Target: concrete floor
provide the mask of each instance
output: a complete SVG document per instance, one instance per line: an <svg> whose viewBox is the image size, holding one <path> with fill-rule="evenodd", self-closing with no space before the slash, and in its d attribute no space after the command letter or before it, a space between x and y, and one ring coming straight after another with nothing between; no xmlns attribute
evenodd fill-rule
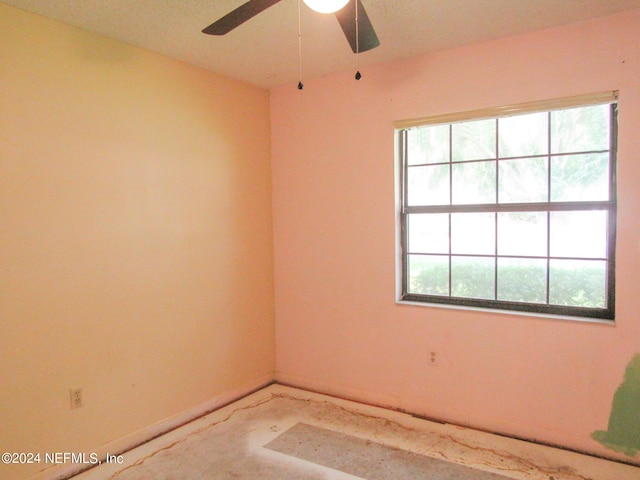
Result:
<svg viewBox="0 0 640 480"><path fill-rule="evenodd" d="M272 385L122 455L123 464L105 464L76 476L73 480L264 479L356 479L503 480L510 479L543 480L640 480L640 468L449 425L431 422L400 413L277 385Z"/></svg>

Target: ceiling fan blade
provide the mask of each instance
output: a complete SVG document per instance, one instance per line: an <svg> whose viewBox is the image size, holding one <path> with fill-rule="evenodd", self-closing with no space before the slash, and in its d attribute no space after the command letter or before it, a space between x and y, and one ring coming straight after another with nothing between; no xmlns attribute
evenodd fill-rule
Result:
<svg viewBox="0 0 640 480"><path fill-rule="evenodd" d="M376 47L380 44L379 40L371 23L365 9L360 0L354 0L350 0L348 4L343 8L336 12L336 16L354 53L367 51ZM356 44L356 1L357 1L358 37L358 41Z"/></svg>
<svg viewBox="0 0 640 480"><path fill-rule="evenodd" d="M224 35L268 8L282 0L250 0L224 16L201 31L204 33L212 35Z"/></svg>

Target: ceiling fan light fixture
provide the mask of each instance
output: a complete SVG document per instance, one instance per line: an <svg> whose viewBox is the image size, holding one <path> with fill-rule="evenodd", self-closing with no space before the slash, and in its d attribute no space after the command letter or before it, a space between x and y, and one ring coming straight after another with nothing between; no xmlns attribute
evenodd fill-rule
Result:
<svg viewBox="0 0 640 480"><path fill-rule="evenodd" d="M320 13L334 13L343 8L347 4L349 0L303 0L306 5L313 10Z"/></svg>

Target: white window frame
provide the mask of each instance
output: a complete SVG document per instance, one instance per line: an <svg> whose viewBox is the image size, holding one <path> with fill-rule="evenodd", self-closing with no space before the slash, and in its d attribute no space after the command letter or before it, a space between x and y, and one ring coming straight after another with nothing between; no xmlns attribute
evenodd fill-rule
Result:
<svg viewBox="0 0 640 480"><path fill-rule="evenodd" d="M515 313L536 314L613 321L615 317L615 255L616 233L616 167L617 145L617 90L599 93L493 108L399 121L394 123L398 166L397 175L397 242L398 246L397 271L397 299L399 303L414 303L464 308L474 308L504 311ZM608 215L607 232L607 252L606 257L607 267L606 308L596 308L555 305L547 303L527 303L448 296L427 295L408 292L407 240L406 229L407 219L409 215L421 212L433 212L435 209L423 209L409 206L407 200L407 165L405 165L406 151L406 130L416 127L451 124L474 120L498 118L525 113L544 112L575 107L585 107L600 104L611 104L612 112L610 130L609 197L608 201L590 202L546 202L548 211L572 209L583 210L596 208L606 210ZM450 205L442 208L443 212L473 211L475 207L470 206L458 207ZM507 212L512 207L496 204L493 211L498 212L505 208Z"/></svg>

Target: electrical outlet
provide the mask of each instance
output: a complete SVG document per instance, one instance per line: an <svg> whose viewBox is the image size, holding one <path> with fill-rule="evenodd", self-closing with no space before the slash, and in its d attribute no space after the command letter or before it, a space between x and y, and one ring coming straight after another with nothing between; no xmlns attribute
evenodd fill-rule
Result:
<svg viewBox="0 0 640 480"><path fill-rule="evenodd" d="M83 405L82 392L82 388L71 388L70 391L70 397L71 409L75 409L80 407Z"/></svg>
<svg viewBox="0 0 640 480"><path fill-rule="evenodd" d="M429 352L428 365L431 366L435 367L439 366L439 357L436 351L431 351Z"/></svg>

